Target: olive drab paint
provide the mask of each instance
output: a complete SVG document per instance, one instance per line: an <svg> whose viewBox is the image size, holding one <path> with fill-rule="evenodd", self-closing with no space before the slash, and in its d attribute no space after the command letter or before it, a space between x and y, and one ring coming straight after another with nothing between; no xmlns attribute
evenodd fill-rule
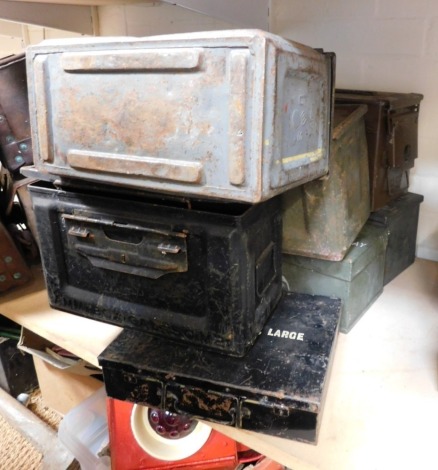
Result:
<svg viewBox="0 0 438 470"><path fill-rule="evenodd" d="M312 181L285 192L282 196L283 226L283 253L292 254L336 261L341 261L365 223L370 213L370 202L367 146L364 117L368 108L364 105L336 105L334 111L334 115L328 175L318 180Z"/></svg>

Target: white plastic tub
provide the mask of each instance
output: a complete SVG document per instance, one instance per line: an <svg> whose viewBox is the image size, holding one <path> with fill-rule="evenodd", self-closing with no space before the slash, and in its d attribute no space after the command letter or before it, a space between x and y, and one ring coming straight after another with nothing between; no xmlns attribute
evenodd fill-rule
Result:
<svg viewBox="0 0 438 470"><path fill-rule="evenodd" d="M103 387L66 414L59 427L58 435L59 439L70 451L79 462L82 470L103 470L111 467L109 455L103 455L109 443L109 437L106 406L106 395L105 388Z"/></svg>

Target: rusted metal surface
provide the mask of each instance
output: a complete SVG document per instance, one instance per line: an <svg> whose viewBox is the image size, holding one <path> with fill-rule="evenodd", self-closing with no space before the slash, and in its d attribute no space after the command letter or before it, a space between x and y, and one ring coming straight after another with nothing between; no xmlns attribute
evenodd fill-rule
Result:
<svg viewBox="0 0 438 470"><path fill-rule="evenodd" d="M29 113L25 54L19 54L0 59L0 140L2 163L10 172L16 172L24 165L29 165L33 163L33 159Z"/></svg>
<svg viewBox="0 0 438 470"><path fill-rule="evenodd" d="M166 385L166 399L165 408L177 413L185 413L194 414L224 425L235 425L238 406L238 402L237 398L227 393L208 390L202 387L193 387L185 385L173 384Z"/></svg>
<svg viewBox="0 0 438 470"><path fill-rule="evenodd" d="M30 188L35 213L50 304L56 308L94 319L140 330L241 357L254 341L281 297L281 211L279 197L254 205L194 200L151 194L136 197L131 194L111 195L93 191L56 189L49 183L43 182Z"/></svg>
<svg viewBox="0 0 438 470"><path fill-rule="evenodd" d="M364 119L367 108L363 105L339 105L335 107L329 167L329 174L325 177L293 189L282 195L283 211L283 252L286 253L337 261L342 260L368 218L370 211L368 158Z"/></svg>
<svg viewBox="0 0 438 470"><path fill-rule="evenodd" d="M196 33L148 38L97 39L50 41L27 49L33 136L36 151L35 162L38 170L53 178L85 180L134 188L256 203L325 174L328 166L329 123L331 108L331 79L326 57L321 52L265 32L253 30Z"/></svg>
<svg viewBox="0 0 438 470"><path fill-rule="evenodd" d="M340 89L336 91L335 98L337 103L364 104L368 106L368 111L365 116L366 133L368 145L370 185L371 211L376 211L406 192L409 186L409 170L414 167L415 161L418 155L418 124L420 103L424 95L413 93L399 93Z"/></svg>
<svg viewBox="0 0 438 470"><path fill-rule="evenodd" d="M144 383L150 384L152 378L164 386L160 393L149 394L147 405L175 412L182 411L195 417L218 422L235 427L307 442L316 442L323 409L325 392L328 383L330 367L334 352L341 302L332 298L289 293L285 295L262 331L256 342L243 358L232 357L224 359L222 355L193 346L164 340L133 329L125 329L101 355L98 360L102 366L108 397L135 402Z"/></svg>

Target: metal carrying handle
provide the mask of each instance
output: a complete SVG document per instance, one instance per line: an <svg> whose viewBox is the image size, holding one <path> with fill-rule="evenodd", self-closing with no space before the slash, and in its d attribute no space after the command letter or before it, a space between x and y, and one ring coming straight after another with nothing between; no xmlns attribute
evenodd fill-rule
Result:
<svg viewBox="0 0 438 470"><path fill-rule="evenodd" d="M70 73L86 73L119 72L128 70L148 72L149 71L173 71L175 70L188 72L198 70L201 64L204 53L204 48L174 48L140 49L129 48L126 50L117 50L89 52L66 52L61 55L61 64L64 71Z"/></svg>
<svg viewBox="0 0 438 470"><path fill-rule="evenodd" d="M153 229L136 225L119 223L111 220L99 219L77 215L63 214L62 218L66 226L66 230L69 243L77 253L87 258L92 265L98 268L155 279L169 273L184 272L188 271L186 233Z"/></svg>
<svg viewBox="0 0 438 470"><path fill-rule="evenodd" d="M412 149L412 142L409 136L416 136L417 132L417 123L414 121L418 120L419 105L415 105L387 113L387 140L386 145L388 156L388 163L391 168L405 168L405 164L409 161L414 159L417 155L411 155ZM397 144L403 137L408 140L404 141L403 155L396 151L397 149Z"/></svg>
<svg viewBox="0 0 438 470"><path fill-rule="evenodd" d="M171 405L174 411L178 413L189 414L201 419L209 418L207 420L221 424L234 426L236 422L236 406L238 406L237 402L234 397L226 395L221 396L214 392L207 390L203 390L198 393L194 393L190 387L175 384L173 385L167 385L165 395L165 401L171 398ZM216 408L229 415L229 419L219 419L215 418L210 414L202 414L202 409L207 409L211 411L215 408L215 406L211 406L211 400L216 401L215 396L219 401ZM180 405L181 394L184 394L185 401L191 402L195 403L195 407L185 407ZM235 402L235 406L222 406L220 402L221 397ZM210 406L205 407L204 400L210 402ZM196 403L202 403L200 406L196 406Z"/></svg>
<svg viewBox="0 0 438 470"><path fill-rule="evenodd" d="M176 401L173 403L173 407L176 413L183 414L190 414L196 418L203 419L207 419L218 424L227 425L235 425L235 418L231 412L236 410L232 408L230 411L230 420L224 420L213 418L207 414L204 415L200 414L196 414L193 409L187 410L179 407L179 402L178 398L174 396Z"/></svg>
<svg viewBox="0 0 438 470"><path fill-rule="evenodd" d="M179 160L171 160L164 158L159 158L152 156L136 156L104 152L86 151L73 149L68 151L67 156L67 162L73 169L88 171L97 171L103 173L117 174L146 177L197 184L201 182L203 175L203 164L199 162L195 162Z"/></svg>

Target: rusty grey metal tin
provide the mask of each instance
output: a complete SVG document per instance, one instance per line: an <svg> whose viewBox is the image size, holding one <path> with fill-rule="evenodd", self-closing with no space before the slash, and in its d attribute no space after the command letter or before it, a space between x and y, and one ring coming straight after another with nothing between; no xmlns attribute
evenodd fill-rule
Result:
<svg viewBox="0 0 438 470"><path fill-rule="evenodd" d="M325 177L305 184L282 194L283 212L283 253L293 254L337 261L342 260L366 221L370 213L368 158L364 119L367 107L363 105L339 105L335 107L334 122L330 154L329 174Z"/></svg>
<svg viewBox="0 0 438 470"><path fill-rule="evenodd" d="M50 179L78 179L139 189L256 203L327 173L330 105L330 74L324 54L308 47L259 30L233 30L138 38L94 38L47 41L27 49L28 78L36 167Z"/></svg>

